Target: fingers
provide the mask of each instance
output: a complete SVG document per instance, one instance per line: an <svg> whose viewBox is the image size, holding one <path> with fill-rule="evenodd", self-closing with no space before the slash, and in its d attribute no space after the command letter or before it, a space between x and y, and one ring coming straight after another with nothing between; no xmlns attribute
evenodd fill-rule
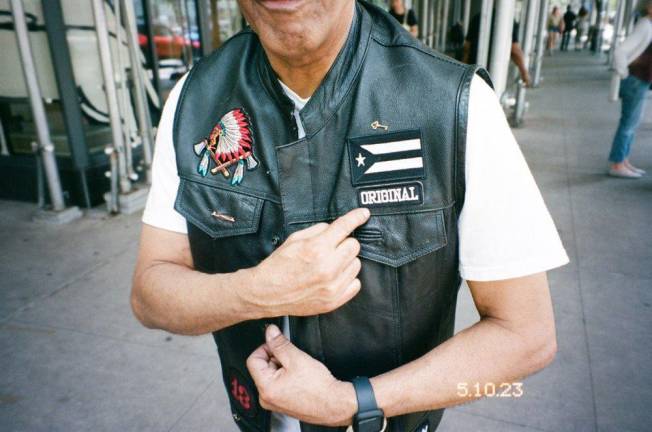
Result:
<svg viewBox="0 0 652 432"><path fill-rule="evenodd" d="M299 231L294 232L291 236L296 240L310 238L308 237L313 237L322 233L328 228L329 224L324 222L321 222Z"/></svg>
<svg viewBox="0 0 652 432"><path fill-rule="evenodd" d="M340 263L344 266L348 265L354 258L358 256L361 247L359 242L356 238L349 237L340 243L337 247L333 256L333 259Z"/></svg>
<svg viewBox="0 0 652 432"><path fill-rule="evenodd" d="M266 344L273 356L281 365L286 367L292 363L296 358L305 354L294 345L284 336L276 325L270 324L266 330Z"/></svg>
<svg viewBox="0 0 652 432"><path fill-rule="evenodd" d="M334 220L322 234L325 240L334 244L338 244L348 237L357 227L365 223L368 219L370 215L370 211L365 208L356 208Z"/></svg>
<svg viewBox="0 0 652 432"><path fill-rule="evenodd" d="M265 345L262 345L254 351L248 358L246 364L249 371L252 377L256 383L260 383L265 382L271 378L277 368L273 363L272 358Z"/></svg>
<svg viewBox="0 0 652 432"><path fill-rule="evenodd" d="M356 278L361 268L361 263L360 259L354 257L353 259L344 266L342 268L335 277L333 281L333 286L338 287L342 289L346 287L352 280Z"/></svg>
<svg viewBox="0 0 652 432"><path fill-rule="evenodd" d="M361 281L357 278L352 280L342 292L338 300L338 307L346 303L350 300L357 295L361 288Z"/></svg>

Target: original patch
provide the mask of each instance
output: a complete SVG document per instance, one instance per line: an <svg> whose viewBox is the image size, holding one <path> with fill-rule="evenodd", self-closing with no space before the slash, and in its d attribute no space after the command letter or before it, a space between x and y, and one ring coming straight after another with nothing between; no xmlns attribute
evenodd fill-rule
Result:
<svg viewBox="0 0 652 432"><path fill-rule="evenodd" d="M353 186L390 181L422 178L425 176L423 151L422 147L420 130L408 130L391 133L353 138L348 139L349 154L351 169L351 178Z"/></svg>
<svg viewBox="0 0 652 432"><path fill-rule="evenodd" d="M255 394L248 380L234 368L230 368L228 377L229 381L228 386L229 395L240 412L249 417L255 417L257 410L257 403Z"/></svg>
<svg viewBox="0 0 652 432"><path fill-rule="evenodd" d="M213 128L209 136L193 146L195 154L201 158L197 168L198 173L205 178L209 171L214 175L221 172L225 178L231 177L230 184L235 185L241 184L244 174L245 161L248 170L253 170L259 165L253 154L254 139L252 131L250 118L242 108L236 108L223 115L219 121ZM229 169L233 165L237 165L232 173Z"/></svg>
<svg viewBox="0 0 652 432"><path fill-rule="evenodd" d="M368 187L357 189L358 205L362 207L379 207L403 204L418 205L423 203L423 185L419 182L411 182L409 183L389 184L380 186Z"/></svg>
<svg viewBox="0 0 652 432"><path fill-rule="evenodd" d="M429 432L429 421L427 420L424 422L416 428L414 432Z"/></svg>

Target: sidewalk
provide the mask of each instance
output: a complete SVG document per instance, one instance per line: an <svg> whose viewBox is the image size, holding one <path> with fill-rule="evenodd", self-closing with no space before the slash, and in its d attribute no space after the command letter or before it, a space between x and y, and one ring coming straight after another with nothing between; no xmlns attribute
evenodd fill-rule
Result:
<svg viewBox="0 0 652 432"><path fill-rule="evenodd" d="M522 398L491 398L448 410L438 432L551 431L647 431L652 423L652 373L649 366L652 348L652 105L648 107L631 159L651 173L643 180L621 180L604 177L609 146L618 118L619 105L606 102L609 76L602 63L590 55L571 53L546 58L543 87L529 92L530 109L523 128L514 130L558 226L572 263L549 274L555 307L559 349L555 362L547 369L524 381ZM184 337L144 329L131 315L128 298L140 224L138 215L107 218L95 212L80 221L59 228L28 223L34 205L0 201L0 431L206 431L235 432L221 378L212 337ZM478 320L467 288L461 288L457 327L463 328Z"/></svg>

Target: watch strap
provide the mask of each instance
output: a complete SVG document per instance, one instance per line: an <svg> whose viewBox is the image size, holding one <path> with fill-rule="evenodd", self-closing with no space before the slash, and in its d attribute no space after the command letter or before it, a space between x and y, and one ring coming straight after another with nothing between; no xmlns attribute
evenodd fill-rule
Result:
<svg viewBox="0 0 652 432"><path fill-rule="evenodd" d="M358 403L358 410L356 415L354 416L351 428L354 432L382 432L386 429L387 421L382 410L378 408L373 389L369 380L367 377L355 377L352 381L355 390Z"/></svg>
<svg viewBox="0 0 652 432"><path fill-rule="evenodd" d="M369 411L378 410L377 402L376 401L372 386L368 377L355 377L352 381L356 394L358 405L358 413Z"/></svg>

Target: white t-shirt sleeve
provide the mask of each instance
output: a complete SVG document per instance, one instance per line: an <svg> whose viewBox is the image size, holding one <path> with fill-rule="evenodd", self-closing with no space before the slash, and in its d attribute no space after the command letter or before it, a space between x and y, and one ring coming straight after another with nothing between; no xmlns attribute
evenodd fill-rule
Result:
<svg viewBox="0 0 652 432"><path fill-rule="evenodd" d="M461 277L467 280L480 281L501 280L524 276L545 271L566 264L568 259L553 221L519 147L512 133L495 93L481 78L476 76L472 81L470 93L465 164L466 194L458 226Z"/></svg>
<svg viewBox="0 0 652 432"><path fill-rule="evenodd" d="M178 98L186 76L184 75L173 88L165 104L159 124L155 142L155 147L152 168L152 182L142 220L145 224L175 232L186 234L187 230L186 219L174 209L174 205L180 181L177 170L175 153L173 143L173 124Z"/></svg>

